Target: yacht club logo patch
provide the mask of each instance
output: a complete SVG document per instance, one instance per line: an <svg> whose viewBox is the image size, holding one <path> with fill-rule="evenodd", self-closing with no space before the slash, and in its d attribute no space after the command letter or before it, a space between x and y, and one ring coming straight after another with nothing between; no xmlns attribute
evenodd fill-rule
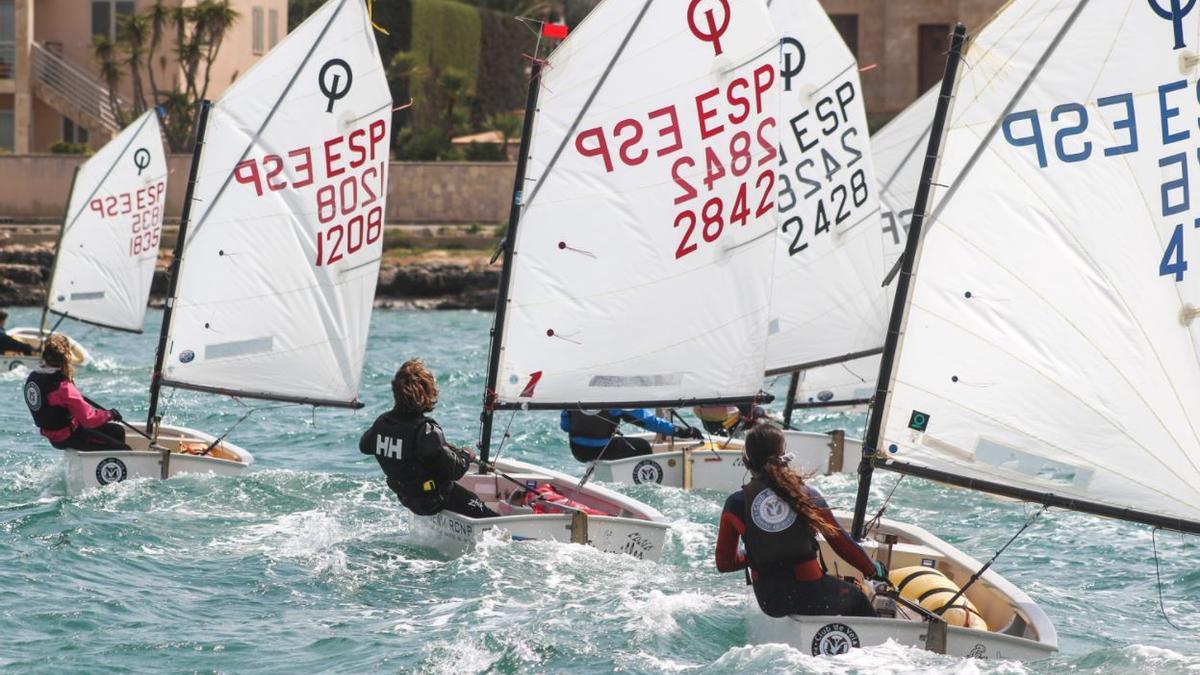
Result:
<svg viewBox="0 0 1200 675"><path fill-rule="evenodd" d="M100 485L107 485L113 483L124 481L127 477L127 467L120 459L111 457L103 460L97 465L95 477Z"/></svg>
<svg viewBox="0 0 1200 675"><path fill-rule="evenodd" d="M641 461L634 466L632 478L635 484L652 483L661 484L664 473L660 464L653 460L647 459Z"/></svg>
<svg viewBox="0 0 1200 675"><path fill-rule="evenodd" d="M792 508L770 489L765 489L754 498L751 507L751 517L755 525L765 532L774 533L782 531L791 526L796 520L796 515Z"/></svg>
<svg viewBox="0 0 1200 675"><path fill-rule="evenodd" d="M815 656L834 656L848 653L851 648L858 648L862 645L856 633L850 626L840 623L831 623L824 626L815 633L811 647L811 653Z"/></svg>
<svg viewBox="0 0 1200 675"><path fill-rule="evenodd" d="M29 409L35 412L41 409L42 405L41 393L37 385L32 382L28 382L25 386L24 391L25 400Z"/></svg>

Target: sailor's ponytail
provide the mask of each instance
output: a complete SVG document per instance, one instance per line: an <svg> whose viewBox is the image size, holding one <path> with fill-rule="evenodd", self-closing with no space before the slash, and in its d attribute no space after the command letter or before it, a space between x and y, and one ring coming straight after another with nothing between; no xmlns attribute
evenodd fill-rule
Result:
<svg viewBox="0 0 1200 675"><path fill-rule="evenodd" d="M804 484L803 478L788 466L788 460L784 456L786 439L779 429L769 424L758 424L748 433L745 440L746 465L763 479L771 489L795 511L803 515L813 529L829 538L839 535L838 527L824 519L819 508L814 505Z"/></svg>

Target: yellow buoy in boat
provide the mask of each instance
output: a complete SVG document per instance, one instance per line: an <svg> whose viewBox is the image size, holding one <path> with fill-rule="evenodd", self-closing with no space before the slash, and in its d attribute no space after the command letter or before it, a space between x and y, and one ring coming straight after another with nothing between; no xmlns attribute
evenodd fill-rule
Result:
<svg viewBox="0 0 1200 675"><path fill-rule="evenodd" d="M897 589L901 597L917 604L929 611L938 613L961 588L938 570L923 566L914 566L892 570L888 576L889 580ZM953 606L939 613L948 625L987 630L988 626L973 603L963 594L955 601Z"/></svg>

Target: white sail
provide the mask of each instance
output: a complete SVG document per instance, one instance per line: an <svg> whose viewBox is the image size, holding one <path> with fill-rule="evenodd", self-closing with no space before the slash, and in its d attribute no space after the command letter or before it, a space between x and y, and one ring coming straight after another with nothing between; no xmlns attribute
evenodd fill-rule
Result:
<svg viewBox="0 0 1200 675"><path fill-rule="evenodd" d="M762 384L777 189L773 165L778 161L778 40L764 3L674 0L625 2L610 0L597 6L547 60L532 137L523 212L516 238L497 389L500 401L571 405L582 402L642 402L753 396Z"/></svg>
<svg viewBox="0 0 1200 675"><path fill-rule="evenodd" d="M880 208L862 89L855 59L817 0L774 0L769 9L781 37L781 161L778 167L779 193L776 204L780 219L769 325L767 372L777 372L882 347L890 297L880 283L885 274L883 243L878 227Z"/></svg>
<svg viewBox="0 0 1200 675"><path fill-rule="evenodd" d="M387 180L391 99L369 19L361 0L330 0L234 84L212 108L196 186L193 217L188 231L164 370L164 384L266 398L348 405L356 401L381 252Z"/></svg>
<svg viewBox="0 0 1200 675"><path fill-rule="evenodd" d="M1200 200L1192 179L1200 169L1196 71L1200 13L1169 4L1013 0L967 49L941 154L941 167L934 188L914 281L906 305L906 320L891 383L881 447L886 456L951 473L1168 517L1200 522L1200 362L1195 306L1200 304L1200 269L1193 258L1200 247ZM984 149L975 160L975 148L986 138Z"/></svg>
<svg viewBox="0 0 1200 675"><path fill-rule="evenodd" d="M165 154L157 114L152 110L142 114L80 167L74 182L49 290L48 307L53 312L96 325L140 333L157 258L165 209L167 174Z"/></svg>
<svg viewBox="0 0 1200 675"><path fill-rule="evenodd" d="M801 371L796 401L801 404L819 405L832 402L863 401L875 395L876 383L880 365L880 354L874 355Z"/></svg>
<svg viewBox="0 0 1200 675"><path fill-rule="evenodd" d="M938 87L926 92L871 137L871 146L879 187L886 268L890 271L903 252L924 160L937 101Z"/></svg>

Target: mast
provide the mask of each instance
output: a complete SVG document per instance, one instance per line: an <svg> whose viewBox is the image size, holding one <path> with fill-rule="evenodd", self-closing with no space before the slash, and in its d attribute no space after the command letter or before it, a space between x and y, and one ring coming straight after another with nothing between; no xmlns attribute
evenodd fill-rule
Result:
<svg viewBox="0 0 1200 675"><path fill-rule="evenodd" d="M205 135L211 104L209 100L202 100L198 114L196 138L178 231L173 253L172 261L168 270L168 284L163 318L157 347L155 364L150 385L147 429L153 438L157 439L158 426L156 419L164 363L179 274L200 162L205 140Z"/></svg>
<svg viewBox="0 0 1200 675"><path fill-rule="evenodd" d="M73 172L64 213L63 220L54 250L54 255L46 287L46 292L41 315L39 335L44 348L45 343L49 309L55 276L57 269L62 242L65 235L70 214L71 203L79 173L84 162L82 162L75 167Z"/></svg>
<svg viewBox="0 0 1200 675"><path fill-rule="evenodd" d="M796 399L801 373L801 371L797 370L792 372L787 393L783 415L783 429L791 429L791 422L796 403Z"/></svg>
<svg viewBox="0 0 1200 675"><path fill-rule="evenodd" d="M490 337L488 370L482 402L480 439L479 444L480 472L486 472L485 465L489 457L491 435L496 399L495 389L497 381L512 269L516 233L521 213L524 186L535 112L539 93L542 62L536 59L536 51L532 64L521 137L508 226L502 246L503 256L496 307Z"/></svg>
<svg viewBox="0 0 1200 675"><path fill-rule="evenodd" d="M955 27L948 56L913 212L912 220L908 232L888 328L868 429L862 445L862 456L859 467L859 481L855 504L851 534L856 540L862 538L867 504L874 465L872 460L877 450L892 372L905 314L906 304L934 175L937 167L943 134L956 81L966 29L960 21Z"/></svg>

